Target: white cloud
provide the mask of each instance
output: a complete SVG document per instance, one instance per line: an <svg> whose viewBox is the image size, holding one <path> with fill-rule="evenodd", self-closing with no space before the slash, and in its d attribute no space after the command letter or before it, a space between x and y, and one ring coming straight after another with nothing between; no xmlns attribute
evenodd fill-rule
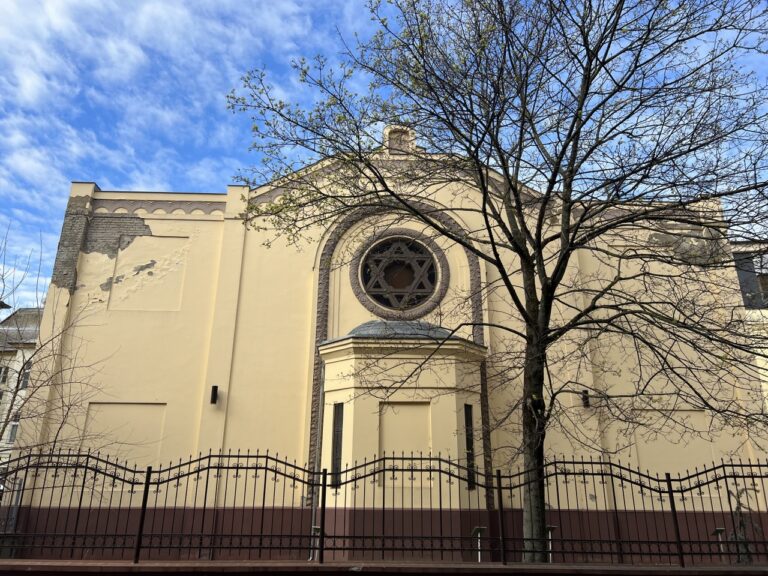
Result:
<svg viewBox="0 0 768 576"><path fill-rule="evenodd" d="M109 38L101 44L102 56L98 59L94 75L102 84L130 81L147 63L148 59L142 48L138 45L123 38Z"/></svg>
<svg viewBox="0 0 768 576"><path fill-rule="evenodd" d="M104 189L223 191L238 170L257 161L247 153L250 136L247 118L230 114L225 108L225 95L239 84L239 77L250 68L270 65L288 98L303 98L302 88L286 80L285 69L291 58L322 51L336 57L336 27L362 29L369 24L358 0L332 0L324 4L294 0L247 2L230 0L5 0L0 1L0 104L0 236L9 225L11 230L4 251L10 262L22 262L31 256L42 264L43 277L50 275L71 180L95 181ZM27 300L35 291L26 279L19 291Z"/></svg>

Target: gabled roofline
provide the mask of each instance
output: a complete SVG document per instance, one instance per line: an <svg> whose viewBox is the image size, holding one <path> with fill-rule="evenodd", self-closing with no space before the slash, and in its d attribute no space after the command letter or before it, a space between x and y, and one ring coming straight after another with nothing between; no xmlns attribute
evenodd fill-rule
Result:
<svg viewBox="0 0 768 576"><path fill-rule="evenodd" d="M338 156L320 159L296 170L290 174L278 178L250 189L250 198L262 202L268 202L286 192L280 189L281 182L286 181L294 177L299 177L303 174L307 174L328 168L339 161ZM494 179L495 184L504 187L506 183L502 174L494 168L486 167L487 174ZM427 156L434 160L449 159L452 155L424 152L415 158ZM541 197L541 193L525 185L521 185L524 192L533 199ZM415 157L407 154L398 155L385 158L391 160L407 161ZM380 146L370 152L369 156L386 153L384 147ZM472 190L478 190L473 185Z"/></svg>

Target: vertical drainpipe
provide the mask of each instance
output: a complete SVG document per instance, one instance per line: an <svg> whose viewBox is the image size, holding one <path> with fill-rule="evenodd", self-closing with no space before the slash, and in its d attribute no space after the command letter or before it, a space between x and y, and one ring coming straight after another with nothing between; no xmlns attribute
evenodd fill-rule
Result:
<svg viewBox="0 0 768 576"><path fill-rule="evenodd" d="M324 411L324 383L325 371L323 363L320 369L320 388L318 400L319 404L316 433L317 442L314 461L310 464L313 474L312 479L315 479L320 470L320 466L322 450ZM311 504L312 508L311 515L311 531L313 532L316 525L317 517L318 503L319 499L316 491L313 486ZM310 550L310 561L314 559L314 550Z"/></svg>

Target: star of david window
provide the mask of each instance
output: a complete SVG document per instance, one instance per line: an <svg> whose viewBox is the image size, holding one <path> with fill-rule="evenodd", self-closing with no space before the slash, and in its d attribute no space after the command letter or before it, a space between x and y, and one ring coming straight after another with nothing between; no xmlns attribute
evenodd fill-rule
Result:
<svg viewBox="0 0 768 576"><path fill-rule="evenodd" d="M367 295L378 304L388 309L401 311L416 307L427 301L436 291L437 269L433 256L421 243L409 238L389 238L373 245L362 260L360 275L362 287Z"/></svg>

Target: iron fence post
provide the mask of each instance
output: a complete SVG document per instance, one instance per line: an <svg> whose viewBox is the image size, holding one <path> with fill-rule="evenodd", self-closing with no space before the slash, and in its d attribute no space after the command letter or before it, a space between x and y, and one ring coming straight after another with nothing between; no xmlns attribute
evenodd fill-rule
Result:
<svg viewBox="0 0 768 576"><path fill-rule="evenodd" d="M667 486L667 490L670 503L670 508L672 516L678 553L679 562L681 567L685 567L685 560L683 552L679 523L674 498L674 492L672 486L671 476L670 473L665 473L665 477Z"/></svg>
<svg viewBox="0 0 768 576"><path fill-rule="evenodd" d="M506 554L504 513L503 498L503 491L502 486L501 471L497 468L496 473L497 494L498 500L497 508L499 528L499 539L501 560L503 565L507 565Z"/></svg>
<svg viewBox="0 0 768 576"><path fill-rule="evenodd" d="M611 484L610 483L611 492L613 513L614 531L617 545L618 559L620 564L624 563L624 559L622 537L621 527L617 502L615 481L613 472L612 463L609 462L611 468L608 474Z"/></svg>
<svg viewBox="0 0 768 576"><path fill-rule="evenodd" d="M81 484L81 488L78 502L78 506L75 518L74 528L72 536L72 544L70 548L70 558L74 558L75 543L77 542L78 534L78 530L86 484L88 471L88 465L90 456L90 452L86 458L83 475L83 480ZM86 536L84 536L83 546L84 545Z"/></svg>
<svg viewBox="0 0 768 576"><path fill-rule="evenodd" d="M148 466L146 470L142 503L134 548L133 561L134 564L138 563L141 550L141 545L143 537L144 525L148 500L150 483L152 471L152 466Z"/></svg>
<svg viewBox="0 0 768 576"><path fill-rule="evenodd" d="M319 540L318 560L320 564L324 563L325 535L326 505L327 479L327 469L323 468L322 473L321 505Z"/></svg>

